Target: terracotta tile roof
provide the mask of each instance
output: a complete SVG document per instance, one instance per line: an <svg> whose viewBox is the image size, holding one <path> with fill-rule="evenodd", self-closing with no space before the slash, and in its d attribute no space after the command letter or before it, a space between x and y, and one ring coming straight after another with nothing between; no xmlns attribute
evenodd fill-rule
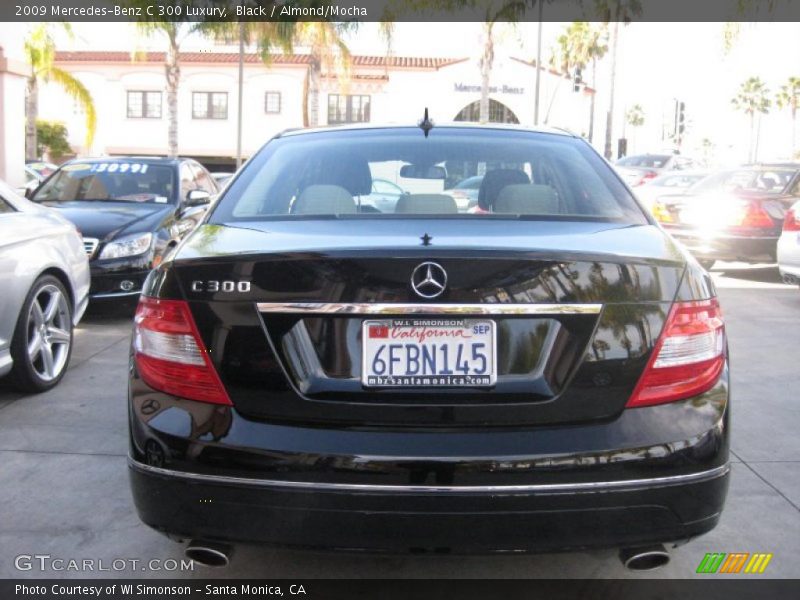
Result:
<svg viewBox="0 0 800 600"><path fill-rule="evenodd" d="M355 66L404 68L437 69L468 60L465 58L457 59L451 58L382 56L368 56L354 55L352 59ZM123 51L56 51L55 62L132 62L131 53ZM238 63L238 53L235 52L180 52L181 63ZM272 64L307 64L311 58L306 54L274 54L272 58ZM165 62L165 52L143 52L136 58L140 62ZM256 53L245 53L244 63L261 63L261 56Z"/></svg>

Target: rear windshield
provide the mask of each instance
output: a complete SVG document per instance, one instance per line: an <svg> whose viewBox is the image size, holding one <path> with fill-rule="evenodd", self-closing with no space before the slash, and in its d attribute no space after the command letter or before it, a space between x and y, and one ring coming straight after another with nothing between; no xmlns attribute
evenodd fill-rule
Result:
<svg viewBox="0 0 800 600"><path fill-rule="evenodd" d="M38 190L33 198L34 202L101 201L133 202L142 203L166 203L172 201L175 185L173 167L137 162L112 161L114 162L76 162L65 165L56 173Z"/></svg>
<svg viewBox="0 0 800 600"><path fill-rule="evenodd" d="M288 136L273 140L251 159L217 205L209 221L213 223L247 220L328 218L397 218L421 216L472 218L530 218L606 220L641 224L648 223L645 215L608 165L583 141L562 135L493 129L442 128L432 130L427 138L419 128L337 130ZM450 192L467 180L478 182L477 202L465 202ZM395 193L376 188L375 181L391 182Z"/></svg>
<svg viewBox="0 0 800 600"><path fill-rule="evenodd" d="M709 176L700 181L690 188L691 194L701 194L717 192L732 192L739 191L778 194L784 191L799 169L789 167L781 168L749 168L723 171Z"/></svg>
<svg viewBox="0 0 800 600"><path fill-rule="evenodd" d="M663 168L671 157L668 155L643 155L641 156L631 156L619 160L616 164L620 166L633 167Z"/></svg>

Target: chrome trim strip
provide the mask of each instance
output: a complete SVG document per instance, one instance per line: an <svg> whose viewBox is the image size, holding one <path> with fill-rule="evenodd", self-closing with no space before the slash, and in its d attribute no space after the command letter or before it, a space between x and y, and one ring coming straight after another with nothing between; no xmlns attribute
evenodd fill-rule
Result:
<svg viewBox="0 0 800 600"><path fill-rule="evenodd" d="M115 298L137 296L141 294L142 289L134 291L126 292L114 292L95 294L90 295L90 299L100 299Z"/></svg>
<svg viewBox="0 0 800 600"><path fill-rule="evenodd" d="M428 486L412 485L408 486L289 481L223 476L179 471L146 465L128 456L129 467L140 472L212 484L281 488L317 491L381 492L418 494L437 493L487 493L548 492L558 493L575 492L595 492L616 489L647 487L660 487L705 481L726 475L730 469L730 463L705 471L688 474L654 478L610 481L548 484L480 486Z"/></svg>
<svg viewBox="0 0 800 600"><path fill-rule="evenodd" d="M531 304L509 303L461 304L412 303L283 303L263 302L256 305L261 313L306 314L403 315L535 315L562 314L599 314L603 304Z"/></svg>

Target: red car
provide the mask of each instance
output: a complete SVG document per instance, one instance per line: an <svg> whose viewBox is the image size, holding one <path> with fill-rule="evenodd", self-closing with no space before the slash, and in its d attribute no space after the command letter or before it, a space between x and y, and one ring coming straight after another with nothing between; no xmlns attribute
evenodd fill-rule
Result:
<svg viewBox="0 0 800 600"><path fill-rule="evenodd" d="M745 166L715 173L695 184L685 195L661 196L652 208L654 216L674 238L682 242L707 269L717 260L751 262L775 262L777 246L786 212L800 195L800 163L774 163Z"/></svg>

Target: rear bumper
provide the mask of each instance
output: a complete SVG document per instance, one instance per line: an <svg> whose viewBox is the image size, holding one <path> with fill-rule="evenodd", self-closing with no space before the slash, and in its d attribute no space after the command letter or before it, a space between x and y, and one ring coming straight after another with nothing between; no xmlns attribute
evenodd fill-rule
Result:
<svg viewBox="0 0 800 600"><path fill-rule="evenodd" d="M421 550L478 553L512 551L533 552L683 542L715 527L727 494L729 439L728 376L726 368L718 384L706 393L686 401L626 410L613 420L519 429L410 430L318 427L270 423L244 418L235 409L172 398L132 380L130 410L130 479L135 504L142 522L170 536L288 546L403 552Z"/></svg>
<svg viewBox="0 0 800 600"><path fill-rule="evenodd" d="M666 229L674 238L679 241L698 259L709 259L727 261L760 262L775 262L778 236L757 237L730 235L721 233L705 234L689 230Z"/></svg>
<svg viewBox="0 0 800 600"><path fill-rule="evenodd" d="M252 542L286 546L395 552L423 551L476 553L521 551L530 552L630 546L687 541L712 529L718 521L728 486L729 465L675 478L658 478L628 482L598 482L583 486L541 486L456 488L444 486L418 486L401 490L379 486L288 485L284 482L187 475L130 461L130 477L136 505L143 522L172 536L234 542Z"/></svg>

